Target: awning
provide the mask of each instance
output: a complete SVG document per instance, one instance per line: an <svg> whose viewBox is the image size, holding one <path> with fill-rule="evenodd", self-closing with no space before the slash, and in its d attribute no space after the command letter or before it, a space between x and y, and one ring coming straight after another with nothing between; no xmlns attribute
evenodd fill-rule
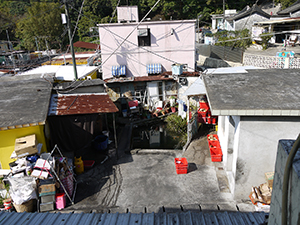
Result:
<svg viewBox="0 0 300 225"><path fill-rule="evenodd" d="M162 70L162 68L161 64L157 63L155 64L149 64L145 67L147 67L147 73L150 74L160 74Z"/></svg>
<svg viewBox="0 0 300 225"><path fill-rule="evenodd" d="M115 76L125 76L126 74L126 65L118 65L116 66L112 66L112 75Z"/></svg>
<svg viewBox="0 0 300 225"><path fill-rule="evenodd" d="M201 77L197 77L199 78L193 83L192 84L183 94L183 96L192 96L197 95L206 94L206 89L204 85L203 81Z"/></svg>

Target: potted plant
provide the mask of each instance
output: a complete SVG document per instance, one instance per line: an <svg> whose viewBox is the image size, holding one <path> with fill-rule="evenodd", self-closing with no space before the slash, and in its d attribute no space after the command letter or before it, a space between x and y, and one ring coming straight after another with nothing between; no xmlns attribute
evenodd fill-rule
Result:
<svg viewBox="0 0 300 225"><path fill-rule="evenodd" d="M4 207L7 211L8 210L12 208L12 199L10 198L9 191L9 184L5 184L3 181L3 178L1 178L0 182L2 186L6 189L6 193L4 197L4 198L0 196L0 205L4 205Z"/></svg>
<svg viewBox="0 0 300 225"><path fill-rule="evenodd" d="M176 112L175 106L176 102L175 99L176 101L176 97L175 96L171 96L170 99L170 104L171 110L173 113Z"/></svg>

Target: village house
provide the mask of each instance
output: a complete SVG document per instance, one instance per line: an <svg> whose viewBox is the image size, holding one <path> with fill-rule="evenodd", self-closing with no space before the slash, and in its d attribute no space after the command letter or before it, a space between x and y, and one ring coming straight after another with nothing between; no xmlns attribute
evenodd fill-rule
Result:
<svg viewBox="0 0 300 225"><path fill-rule="evenodd" d="M221 29L231 31L243 30L244 29L252 30L252 26L254 22L258 22L268 20L270 19L271 15L262 10L261 7L260 7L255 4L251 7L247 6L245 8L238 12L235 11L237 10L225 10L225 15L221 14L216 14L212 15L212 29Z"/></svg>
<svg viewBox="0 0 300 225"><path fill-rule="evenodd" d="M36 136L37 142L42 144L41 152L46 152L47 148L44 130L47 117L49 101L50 101L52 87L51 82L33 75L30 79L24 79L21 77L1 77L0 88L1 93L0 98L1 105L0 112L0 165L2 169L9 169L9 163L14 160L10 158L15 148L15 143L16 139L25 136L35 134Z"/></svg>
<svg viewBox="0 0 300 225"><path fill-rule="evenodd" d="M137 10L133 9L128 11L131 13L128 18L128 13L123 13L124 7L118 9L118 19L119 23L111 24L99 24L99 32L101 43L102 71L103 80L105 80L110 88L122 98L124 94L129 91L135 97L139 99L145 99L144 103L158 107L163 107L163 102L167 100L169 95L175 95L177 90L177 77L185 72L195 72L195 20L169 21L144 21L138 24ZM171 72L173 67L176 72L171 74L165 72ZM181 79L182 83L186 83L186 79ZM124 100L121 104L125 105Z"/></svg>
<svg viewBox="0 0 300 225"><path fill-rule="evenodd" d="M227 173L231 191L235 198L247 199L252 187L265 181L264 173L274 171L277 145L280 139L295 139L299 133L300 124L299 83L299 70L261 70L247 70L249 73L221 74L203 75L203 78L212 115L218 117L218 134L223 153L223 163Z"/></svg>

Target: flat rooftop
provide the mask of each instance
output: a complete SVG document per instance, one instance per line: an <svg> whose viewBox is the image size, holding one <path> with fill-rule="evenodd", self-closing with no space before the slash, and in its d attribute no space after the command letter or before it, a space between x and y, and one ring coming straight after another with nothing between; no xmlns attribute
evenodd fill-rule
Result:
<svg viewBox="0 0 300 225"><path fill-rule="evenodd" d="M211 108L212 115L232 115L263 116L300 116L300 70L296 69L260 69L256 70L248 70L248 73L240 73L230 74L230 71L226 74L203 75L203 78L207 93L208 100Z"/></svg>

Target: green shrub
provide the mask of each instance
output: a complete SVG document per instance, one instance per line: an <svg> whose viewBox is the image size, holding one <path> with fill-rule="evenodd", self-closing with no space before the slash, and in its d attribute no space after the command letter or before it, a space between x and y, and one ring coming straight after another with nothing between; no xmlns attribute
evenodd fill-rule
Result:
<svg viewBox="0 0 300 225"><path fill-rule="evenodd" d="M262 46L263 50L266 50L268 47L268 43L272 37L273 35L269 33L264 33L260 35L260 37L262 40Z"/></svg>
<svg viewBox="0 0 300 225"><path fill-rule="evenodd" d="M186 119L182 119L181 117L176 114L170 114L165 120L167 123L167 128L168 132L174 136L176 136L180 137L180 140L179 143L183 147L187 140L187 124Z"/></svg>

